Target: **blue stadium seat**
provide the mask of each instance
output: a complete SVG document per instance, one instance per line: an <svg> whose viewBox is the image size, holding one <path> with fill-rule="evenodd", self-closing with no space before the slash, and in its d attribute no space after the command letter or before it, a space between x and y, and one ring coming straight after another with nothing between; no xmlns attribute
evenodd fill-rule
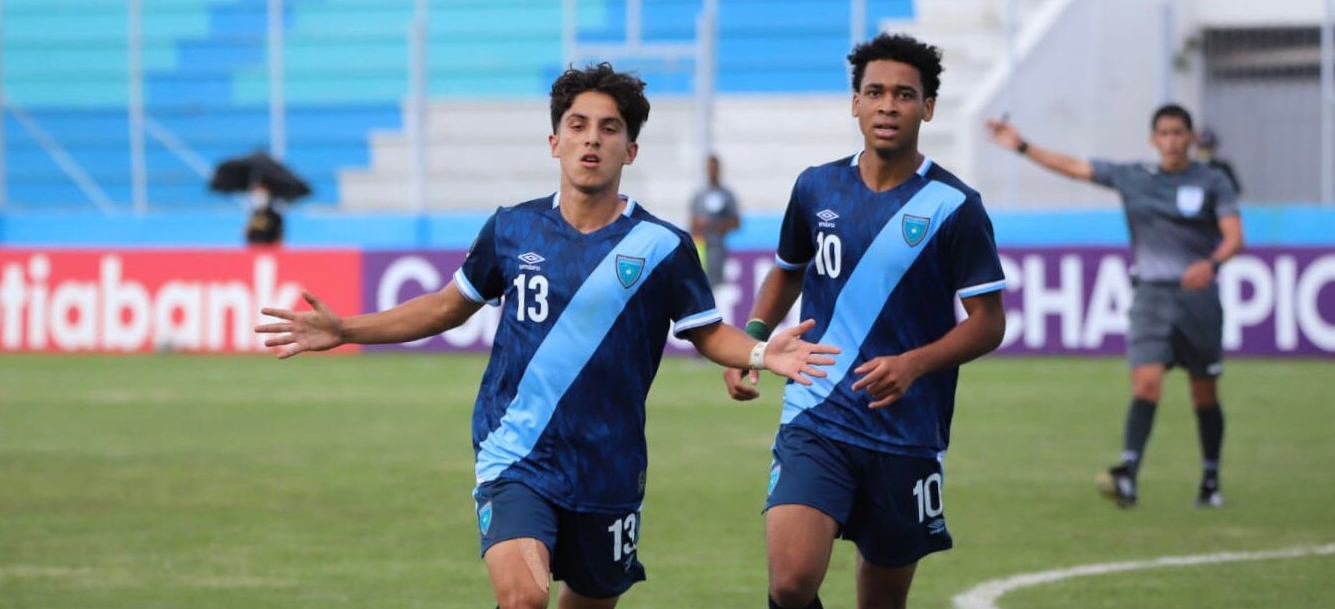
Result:
<svg viewBox="0 0 1335 609"><path fill-rule="evenodd" d="M339 200L337 174L341 168L367 166L371 131L402 128L401 106L408 87L408 30L413 0L286 0L285 78L288 160L317 187L312 204L336 204ZM127 19L125 3L78 0L4 0L4 89L119 206L129 206L129 179L126 54ZM267 0L156 0L142 3L146 113L208 163L252 151L268 140ZM429 27L429 95L438 98L542 96L561 68L561 3L529 0L432 0ZM782 93L843 91L848 83L830 74L830 65L839 63L848 46L846 4L824 0L730 0L720 3L718 89L722 93ZM11 208L91 207L84 195L14 117L7 116L5 147L8 170L8 197ZM231 202L203 189L198 173L150 137L145 150L151 205L166 208ZM702 0L643 0L645 42L692 40ZM620 43L626 38L624 0L580 0L579 39L585 43ZM619 68L639 70L657 96L691 91L690 63L647 60L618 60ZM912 0L868 0L869 29L882 18L912 16Z"/></svg>

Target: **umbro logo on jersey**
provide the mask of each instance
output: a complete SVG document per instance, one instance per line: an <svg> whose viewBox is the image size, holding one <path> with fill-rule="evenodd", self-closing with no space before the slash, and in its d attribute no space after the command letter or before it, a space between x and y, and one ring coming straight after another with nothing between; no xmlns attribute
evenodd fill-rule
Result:
<svg viewBox="0 0 1335 609"><path fill-rule="evenodd" d="M525 264L520 264L520 268L526 270L542 270L537 265L545 260L545 258L534 252L529 252L516 257Z"/></svg>
<svg viewBox="0 0 1335 609"><path fill-rule="evenodd" d="M827 209L819 212L816 215L819 220L818 226L822 228L835 228L833 221L840 217L836 212Z"/></svg>
<svg viewBox="0 0 1335 609"><path fill-rule="evenodd" d="M634 257L618 254L616 258L616 271L618 279L622 286L628 289L634 285L641 277L645 264L645 258Z"/></svg>

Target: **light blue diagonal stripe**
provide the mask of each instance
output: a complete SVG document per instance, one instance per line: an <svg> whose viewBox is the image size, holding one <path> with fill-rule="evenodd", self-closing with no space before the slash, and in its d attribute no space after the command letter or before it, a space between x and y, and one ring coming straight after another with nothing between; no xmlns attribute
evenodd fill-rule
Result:
<svg viewBox="0 0 1335 609"><path fill-rule="evenodd" d="M838 296L826 332L814 342L840 347L842 352L834 357L836 363L825 368L827 376L823 378L812 378L813 384L808 386L793 383L787 385L781 422L786 424L806 410L822 403L850 372L859 354L859 347L864 341L880 311L905 274L935 235L944 221L964 203L965 194L941 182L932 181L917 193L885 224L855 268ZM905 214L930 218L927 233L916 248L909 246L903 234L902 224Z"/></svg>
<svg viewBox="0 0 1335 609"><path fill-rule="evenodd" d="M680 241L669 229L644 221L630 231L602 260L580 287L535 352L518 384L517 390L498 426L480 444L476 467L477 483L494 479L504 470L530 453L551 420L557 405L591 358L625 307L655 268L673 252ZM629 288L623 287L618 279L617 254L645 258L645 266L639 281Z"/></svg>

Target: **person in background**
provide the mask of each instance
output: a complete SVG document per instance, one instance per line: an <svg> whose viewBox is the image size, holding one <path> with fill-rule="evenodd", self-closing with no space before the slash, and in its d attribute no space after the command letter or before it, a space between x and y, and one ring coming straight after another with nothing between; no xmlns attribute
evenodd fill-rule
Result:
<svg viewBox="0 0 1335 609"><path fill-rule="evenodd" d="M1191 159L1190 148L1195 136L1190 113L1180 105L1166 104L1152 114L1149 141L1159 154L1154 162L1117 162L1076 158L1026 141L1015 127L1003 119L986 121L994 143L1058 174L1112 188L1120 194L1131 237L1135 289L1130 313L1127 349L1132 395L1124 426L1121 462L1099 475L1099 490L1120 507L1129 508L1138 503L1137 477L1159 403L1165 371L1178 365L1188 373L1191 400L1196 414L1202 458L1202 477L1194 505L1208 509L1224 505L1219 482L1219 469L1224 430L1224 418L1218 395L1218 378L1223 372L1222 326L1223 314L1217 279L1221 266L1243 249L1243 234L1236 193L1228 177L1218 169Z"/></svg>
<svg viewBox="0 0 1335 609"><path fill-rule="evenodd" d="M1218 157L1216 153L1219 145L1219 139L1212 129L1205 127L1197 135L1196 155L1197 160L1221 171L1229 179L1235 193L1240 196L1242 192L1239 179L1231 165L1227 160Z"/></svg>
<svg viewBox="0 0 1335 609"><path fill-rule="evenodd" d="M712 286L717 286L724 281L724 271L727 255L726 236L740 227L739 205L734 194L722 184L720 179L721 167L719 157L710 154L706 162L708 184L692 197L690 232L701 252L708 278Z"/></svg>
<svg viewBox="0 0 1335 609"><path fill-rule="evenodd" d="M252 207L245 230L245 237L247 245L281 245L284 232L284 219L280 212L276 210L277 203L266 184L262 181L257 181L252 186L250 193Z"/></svg>

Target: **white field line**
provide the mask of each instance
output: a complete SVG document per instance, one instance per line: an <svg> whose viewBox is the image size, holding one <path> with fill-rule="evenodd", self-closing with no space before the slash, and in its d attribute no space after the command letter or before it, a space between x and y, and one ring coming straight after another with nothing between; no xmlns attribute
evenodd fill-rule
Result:
<svg viewBox="0 0 1335 609"><path fill-rule="evenodd" d="M1017 589L1056 582L1077 577L1100 575L1118 572L1219 563L1279 559L1335 554L1335 544L1314 547L1301 547L1269 551L1247 552L1234 552L1157 558L1148 560L1084 565L1033 573L1021 574L982 583L954 597L953 604L956 609L1000 609L997 600L1005 594Z"/></svg>

